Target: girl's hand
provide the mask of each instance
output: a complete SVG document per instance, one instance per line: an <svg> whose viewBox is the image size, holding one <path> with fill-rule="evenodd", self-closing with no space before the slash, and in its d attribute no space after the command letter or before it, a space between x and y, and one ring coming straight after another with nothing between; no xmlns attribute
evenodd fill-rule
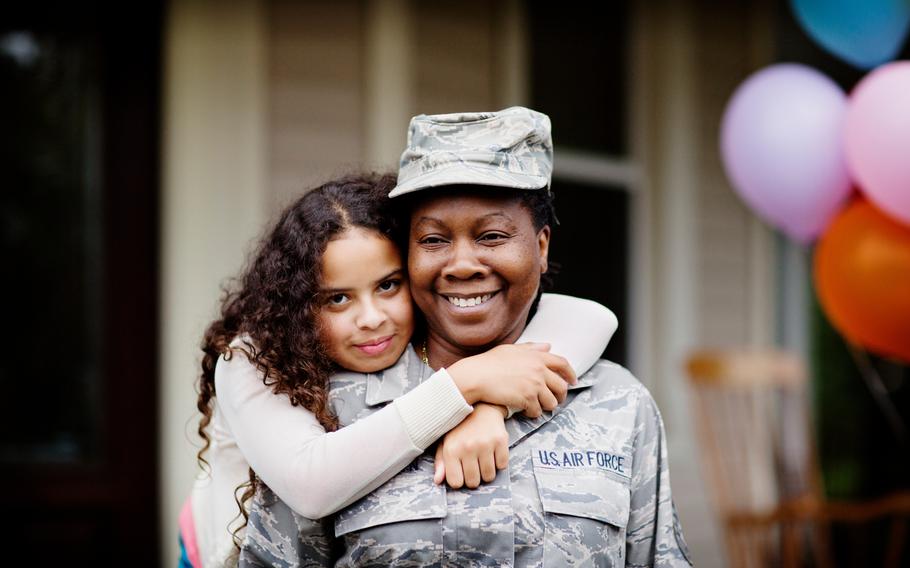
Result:
<svg viewBox="0 0 910 568"><path fill-rule="evenodd" d="M438 444L436 449L434 482L439 485L445 480L454 490L465 486L472 489L479 487L481 481L490 482L495 479L497 469L504 469L508 463L508 435L504 423L506 411L503 407L479 403L471 414L457 426L446 434Z"/></svg>
<svg viewBox="0 0 910 568"><path fill-rule="evenodd" d="M518 345L507 344L498 346L484 353L459 360L448 368L448 372L469 404L481 401L523 411L526 416L533 418L540 416L542 412L552 410L565 399L568 385L577 383L574 372L567 360L557 355L549 353L549 343L527 343Z"/></svg>

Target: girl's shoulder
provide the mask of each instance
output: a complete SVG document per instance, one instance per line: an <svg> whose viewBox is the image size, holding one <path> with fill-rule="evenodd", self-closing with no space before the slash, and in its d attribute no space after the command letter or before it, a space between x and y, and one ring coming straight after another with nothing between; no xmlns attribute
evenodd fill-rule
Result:
<svg viewBox="0 0 910 568"><path fill-rule="evenodd" d="M226 368L232 368L248 366L255 366L254 360L258 352L258 346L253 338L247 334L239 334L233 338L228 345L228 349L222 353L216 362L216 376L220 367L223 372Z"/></svg>
<svg viewBox="0 0 910 568"><path fill-rule="evenodd" d="M229 350L222 354L218 359L215 366L215 374L216 391L222 394L224 390L223 384L228 383L233 385L248 384L237 379L253 376L257 378L258 383L260 372L252 360L256 352L256 344L249 335L243 334L234 338L229 345Z"/></svg>
<svg viewBox="0 0 910 568"><path fill-rule="evenodd" d="M256 343L252 337L249 334L244 333L236 335L229 344L229 348L233 351L242 351L251 353L257 349Z"/></svg>

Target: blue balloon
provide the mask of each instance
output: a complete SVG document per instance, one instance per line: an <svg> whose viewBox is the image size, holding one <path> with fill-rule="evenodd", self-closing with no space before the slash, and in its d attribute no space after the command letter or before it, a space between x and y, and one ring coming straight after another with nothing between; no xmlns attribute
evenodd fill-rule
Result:
<svg viewBox="0 0 910 568"><path fill-rule="evenodd" d="M831 53L858 68L867 70L894 59L900 51L910 29L910 0L792 0L791 4L797 20L810 37Z"/></svg>

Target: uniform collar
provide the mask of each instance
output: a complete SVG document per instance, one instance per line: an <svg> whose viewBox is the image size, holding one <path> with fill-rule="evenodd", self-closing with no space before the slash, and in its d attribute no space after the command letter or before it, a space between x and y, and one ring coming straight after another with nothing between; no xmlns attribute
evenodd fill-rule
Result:
<svg viewBox="0 0 910 568"><path fill-rule="evenodd" d="M545 412L537 418L529 418L522 414L517 414L505 422L509 437L509 448L513 447L533 432L546 424L565 409L577 395L594 385L599 380L599 373L593 372L593 368L582 375L575 385L569 386L566 400L552 412Z"/></svg>
<svg viewBox="0 0 910 568"><path fill-rule="evenodd" d="M370 406L385 404L401 396L417 386L432 372L420 359L413 346L409 344L405 351L394 365L378 373L367 374L365 402Z"/></svg>
<svg viewBox="0 0 910 568"><path fill-rule="evenodd" d="M365 402L370 406L375 406L388 403L408 392L425 380L433 371L427 365L423 363L413 346L409 344L405 351L394 365L378 373L367 374ZM593 385L597 379L596 373L587 372L581 376L576 384L569 387L569 392L580 391ZM547 413L536 419L527 419L522 415L516 416L524 422L529 422L528 426L535 424L534 429L547 422L560 411L561 407L555 413Z"/></svg>

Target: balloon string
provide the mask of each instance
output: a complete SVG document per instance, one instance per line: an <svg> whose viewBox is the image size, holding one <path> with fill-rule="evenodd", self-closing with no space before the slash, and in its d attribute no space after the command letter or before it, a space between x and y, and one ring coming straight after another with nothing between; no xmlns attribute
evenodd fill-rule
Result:
<svg viewBox="0 0 910 568"><path fill-rule="evenodd" d="M907 430L906 425L890 397L881 376L870 360L867 353L848 342L848 348L867 387L884 415L900 444L905 446L907 437Z"/></svg>

